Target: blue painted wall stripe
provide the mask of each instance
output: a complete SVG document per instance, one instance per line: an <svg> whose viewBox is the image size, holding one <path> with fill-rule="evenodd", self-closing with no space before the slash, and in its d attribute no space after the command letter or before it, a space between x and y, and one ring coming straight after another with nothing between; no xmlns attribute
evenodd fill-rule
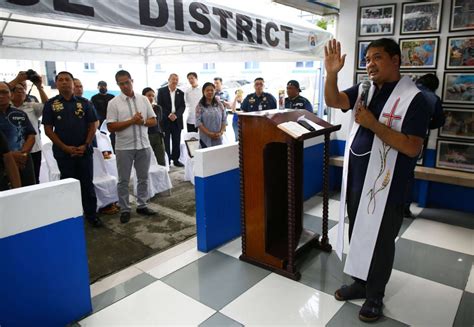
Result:
<svg viewBox="0 0 474 327"><path fill-rule="evenodd" d="M0 269L0 326L63 326L88 314L92 311L90 295L88 266L84 230L84 222L82 217L76 217L26 232L0 239L1 264Z"/></svg>

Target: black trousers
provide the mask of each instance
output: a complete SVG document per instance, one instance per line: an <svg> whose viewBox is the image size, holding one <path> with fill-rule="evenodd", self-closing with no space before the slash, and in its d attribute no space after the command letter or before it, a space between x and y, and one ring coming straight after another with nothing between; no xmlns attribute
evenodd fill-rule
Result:
<svg viewBox="0 0 474 327"><path fill-rule="evenodd" d="M93 159L92 154L86 154L81 157L55 157L61 174L61 179L72 178L79 180L81 188L81 194L83 209L86 218L93 218L96 214L97 204L97 200L93 182Z"/></svg>
<svg viewBox="0 0 474 327"><path fill-rule="evenodd" d="M187 130L188 134L190 132L198 132L198 128L194 126L196 125L187 123Z"/></svg>
<svg viewBox="0 0 474 327"><path fill-rule="evenodd" d="M386 285L389 281L393 265L395 253L395 240L401 227L403 220L403 212L404 204L393 205L387 203L382 220L373 255L368 275L367 281L363 281L356 278L353 279L366 286L366 294L367 298L376 299L383 299ZM357 211L361 195L348 191L347 196L347 207L349 222L349 240L351 239Z"/></svg>
<svg viewBox="0 0 474 327"><path fill-rule="evenodd" d="M36 151L38 152L32 152L30 153L32 158L34 169L34 173L37 185L38 183L39 185L39 177L41 164L42 156L42 152L40 151Z"/></svg>
<svg viewBox="0 0 474 327"><path fill-rule="evenodd" d="M180 156L180 145L181 133L181 129L176 121L174 122L173 122L166 128L165 133L165 149L169 159L174 161L178 161ZM172 141L171 148L170 150L170 140Z"/></svg>

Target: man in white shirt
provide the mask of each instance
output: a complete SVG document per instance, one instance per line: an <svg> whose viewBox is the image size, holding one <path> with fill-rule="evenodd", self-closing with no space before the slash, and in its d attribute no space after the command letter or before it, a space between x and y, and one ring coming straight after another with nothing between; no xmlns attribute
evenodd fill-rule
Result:
<svg viewBox="0 0 474 327"><path fill-rule="evenodd" d="M151 216L156 213L147 207L147 201L149 197L148 190L148 175L150 163L151 149L148 137L147 128L157 124L156 116L147 98L140 94L135 94L133 90L133 81L128 71L121 70L116 73L115 78L117 83L121 90L121 94L113 99L108 103L107 114L107 126L110 132L116 132L116 143L115 147L118 173L119 178L118 187L119 202L121 213L120 219L121 223L127 223L130 219L129 188L129 183L132 165L133 164L135 168L137 177L137 213L146 216Z"/></svg>
<svg viewBox="0 0 474 327"><path fill-rule="evenodd" d="M187 132L199 132L195 125L196 121L196 108L199 102L203 95L201 90L199 87L197 74L195 72L191 72L187 74L187 78L191 86L186 90L185 95L185 99L186 109L188 114L187 123Z"/></svg>

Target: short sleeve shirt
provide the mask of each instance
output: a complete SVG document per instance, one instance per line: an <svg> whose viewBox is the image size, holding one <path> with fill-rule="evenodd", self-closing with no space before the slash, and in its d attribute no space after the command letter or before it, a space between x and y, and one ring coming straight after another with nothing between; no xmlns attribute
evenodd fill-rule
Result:
<svg viewBox="0 0 474 327"><path fill-rule="evenodd" d="M10 105L4 113L0 113L0 130L6 138L9 147L11 151L21 151L26 139L30 135L37 135L26 113L15 108Z"/></svg>
<svg viewBox="0 0 474 327"><path fill-rule="evenodd" d="M259 96L254 92L246 96L241 105L241 109L246 112L250 112L264 110L277 109L277 104L276 100L272 94L264 92Z"/></svg>
<svg viewBox="0 0 474 327"><path fill-rule="evenodd" d="M133 97L129 97L122 93L108 103L107 116L107 123L120 122L129 120L134 116L136 112L140 112L145 122L148 118L157 117L149 101L145 96L135 93ZM124 129L116 132L116 139L115 150L138 150L151 147L150 146L148 135L148 130L146 126L141 126L134 124Z"/></svg>
<svg viewBox="0 0 474 327"><path fill-rule="evenodd" d="M42 124L52 126L54 131L63 143L69 146L79 146L84 145L88 134L89 124L98 120L96 112L91 102L85 98L73 96L68 100L61 95L57 95L47 101L44 107L43 112ZM63 157L69 155L65 153L57 146L53 144L53 151L55 156ZM86 150L86 154L92 154L92 147L90 144Z"/></svg>
<svg viewBox="0 0 474 327"><path fill-rule="evenodd" d="M349 163L348 190L357 193L361 193L367 170L370 155L360 156L371 151L374 135L372 131L364 127L360 126L351 146L351 151ZM401 133L408 135L412 135L425 138L429 117L428 106L424 97L420 91L413 99L408 108L401 129ZM387 202L393 204L403 204L405 200L406 187L406 183L417 158L411 158L399 151L397 158L392 183ZM368 108L378 120L385 104L398 82L392 82L383 84L381 89L376 90ZM351 109L355 106L358 96L358 85L342 91L348 95Z"/></svg>

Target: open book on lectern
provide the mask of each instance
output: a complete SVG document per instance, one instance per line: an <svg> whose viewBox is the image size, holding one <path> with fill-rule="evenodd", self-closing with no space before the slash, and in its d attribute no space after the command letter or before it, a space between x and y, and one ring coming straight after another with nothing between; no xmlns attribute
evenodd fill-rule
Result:
<svg viewBox="0 0 474 327"><path fill-rule="evenodd" d="M319 130L324 128L323 127L307 119L303 115L295 121L288 121L280 124L276 126L294 138L298 138L302 135L310 132Z"/></svg>

